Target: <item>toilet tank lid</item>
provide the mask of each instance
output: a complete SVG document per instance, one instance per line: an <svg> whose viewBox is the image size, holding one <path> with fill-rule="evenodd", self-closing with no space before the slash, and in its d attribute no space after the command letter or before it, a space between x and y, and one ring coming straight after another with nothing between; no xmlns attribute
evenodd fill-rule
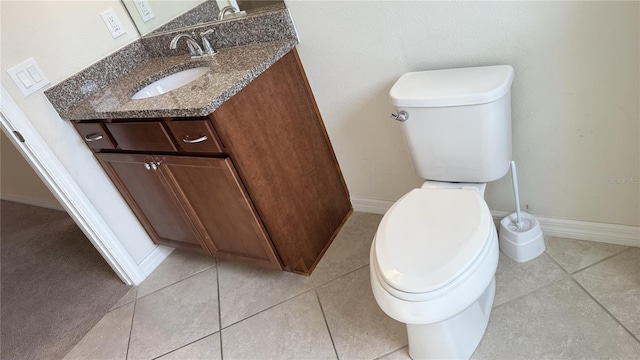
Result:
<svg viewBox="0 0 640 360"><path fill-rule="evenodd" d="M390 99L393 105L400 107L441 107L471 105L488 103L499 99L509 91L514 77L514 69L508 65L491 66L437 70L405 73L399 78L390 90Z"/></svg>

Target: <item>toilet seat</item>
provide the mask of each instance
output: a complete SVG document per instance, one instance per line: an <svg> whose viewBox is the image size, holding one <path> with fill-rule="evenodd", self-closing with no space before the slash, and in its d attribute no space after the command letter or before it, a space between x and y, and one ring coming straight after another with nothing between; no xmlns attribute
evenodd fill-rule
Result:
<svg viewBox="0 0 640 360"><path fill-rule="evenodd" d="M477 191L466 189L443 189L422 188L413 190L397 201L385 215L379 226L375 240L375 262L374 266L383 286L394 296L412 301L424 300L455 286L466 278L465 273L484 258L490 250L493 236L491 215L485 202Z"/></svg>

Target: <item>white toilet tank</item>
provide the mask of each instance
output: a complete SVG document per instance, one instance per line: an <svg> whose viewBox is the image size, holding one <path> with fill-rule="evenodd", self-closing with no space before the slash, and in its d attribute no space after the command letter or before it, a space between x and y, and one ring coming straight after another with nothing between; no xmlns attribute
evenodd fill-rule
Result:
<svg viewBox="0 0 640 360"><path fill-rule="evenodd" d="M510 89L514 75L513 67L506 65L415 72L407 73L399 78L390 91L390 100L400 112L407 112L407 120L400 123L406 137L416 173L424 179L451 182L490 182L503 177L508 171L512 157Z"/></svg>

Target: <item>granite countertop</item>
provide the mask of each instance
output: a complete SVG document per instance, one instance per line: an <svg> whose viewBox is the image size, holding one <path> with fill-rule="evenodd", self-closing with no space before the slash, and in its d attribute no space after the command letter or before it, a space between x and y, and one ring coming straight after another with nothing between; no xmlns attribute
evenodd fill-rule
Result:
<svg viewBox="0 0 640 360"><path fill-rule="evenodd" d="M192 60L189 55L172 56L152 58L140 64L125 76L112 82L106 87L68 108L65 112L60 114L63 119L71 120L118 118L184 117L205 116L216 110L219 106L249 83L279 59L294 48L298 41L292 39L244 45L219 49L217 55ZM201 66L209 67L210 71L194 81L182 87L158 96L135 100L129 99L133 94L147 85L165 76L182 70Z"/></svg>

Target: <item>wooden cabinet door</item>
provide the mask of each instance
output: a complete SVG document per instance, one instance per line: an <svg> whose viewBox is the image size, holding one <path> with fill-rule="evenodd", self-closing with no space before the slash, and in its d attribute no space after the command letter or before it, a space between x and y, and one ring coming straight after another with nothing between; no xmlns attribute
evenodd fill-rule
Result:
<svg viewBox="0 0 640 360"><path fill-rule="evenodd" d="M183 206L188 209L188 214L205 237L205 241L211 248L211 252L221 257L241 259L269 268L282 269L280 261L266 232L229 158L205 158L201 157L155 156L161 164L159 168L169 183L175 187L175 191L184 202Z"/></svg>
<svg viewBox="0 0 640 360"><path fill-rule="evenodd" d="M199 249L205 253L211 255L209 248L205 246L200 235L189 218L178 197L159 170L155 170L149 166L154 159L149 155L100 153L95 155L100 161L113 182L147 231L155 242L175 247Z"/></svg>

